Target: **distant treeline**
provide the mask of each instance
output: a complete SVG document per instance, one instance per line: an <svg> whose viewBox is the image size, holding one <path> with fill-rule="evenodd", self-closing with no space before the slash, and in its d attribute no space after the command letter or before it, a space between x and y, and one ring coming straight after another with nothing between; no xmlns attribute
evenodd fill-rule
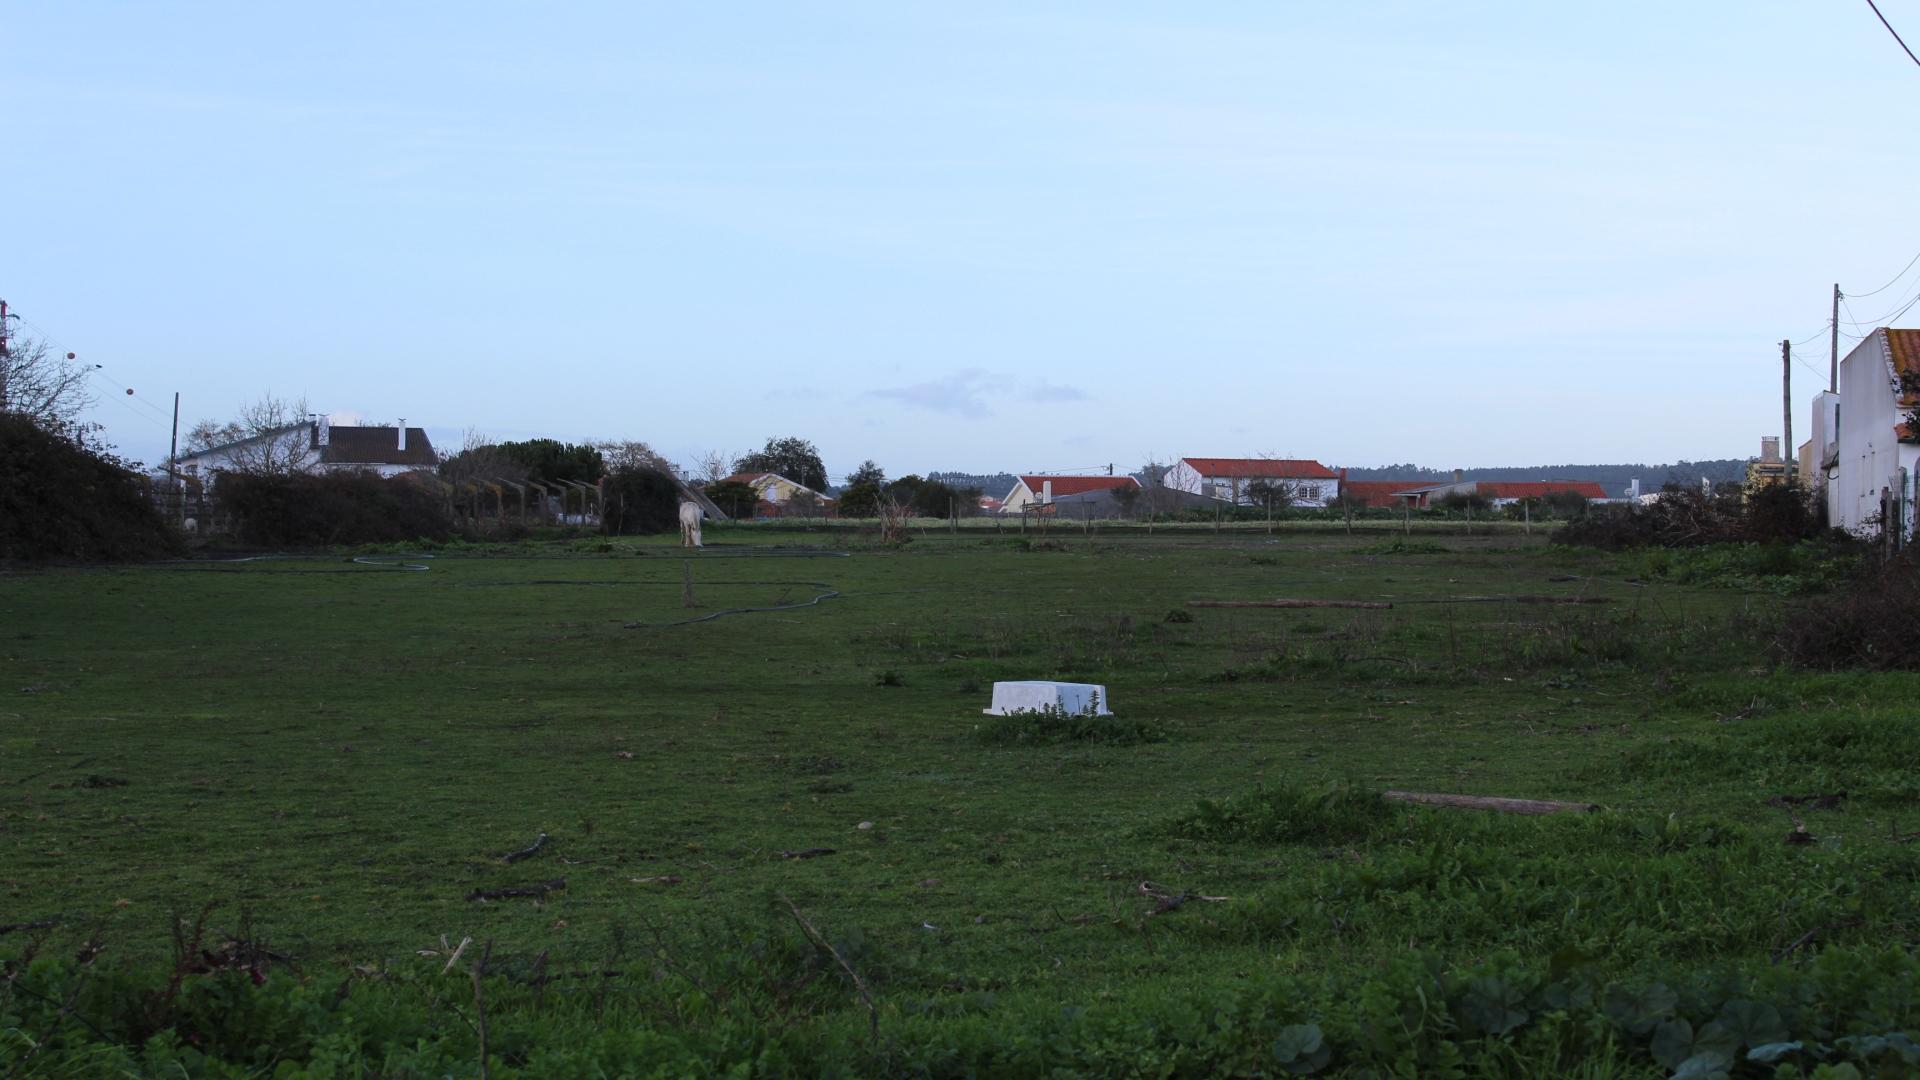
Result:
<svg viewBox="0 0 1920 1080"><path fill-rule="evenodd" d="M934 471L926 474L926 480L936 481L956 490L977 488L986 496L998 499L1004 498L1012 489L1018 478L1013 474L1007 473L979 474L954 471Z"/></svg>
<svg viewBox="0 0 1920 1080"><path fill-rule="evenodd" d="M1653 465L1639 464L1553 465L1462 469L1463 480L1589 480L1599 483L1614 497L1625 495L1633 479L1640 479L1642 492L1656 492L1669 482L1685 487L1697 487L1703 477L1715 484L1725 481L1740 482L1746 478L1747 459L1718 459ZM980 474L956 471L934 471L926 474L928 480L938 481L958 490L975 486L988 495L1000 499L1012 488L1018 477L1009 473ZM1408 464L1372 468L1348 467L1347 475L1354 480L1399 480L1441 482L1452 480L1452 470Z"/></svg>
<svg viewBox="0 0 1920 1080"><path fill-rule="evenodd" d="M1714 484L1725 481L1740 482L1746 478L1748 459L1716 459L1699 461L1681 461L1669 464L1616 464L1525 466L1463 469L1462 478L1468 480L1589 480L1601 484L1611 496L1619 497L1627 493L1633 479L1640 479L1642 492L1657 492L1668 482L1684 487L1698 487L1703 477ZM1403 464L1374 468L1348 467L1347 476L1354 480L1415 480L1442 482L1452 480L1453 470Z"/></svg>

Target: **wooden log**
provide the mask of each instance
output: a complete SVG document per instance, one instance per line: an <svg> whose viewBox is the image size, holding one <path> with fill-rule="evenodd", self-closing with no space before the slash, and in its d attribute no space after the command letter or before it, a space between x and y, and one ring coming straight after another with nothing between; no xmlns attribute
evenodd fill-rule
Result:
<svg viewBox="0 0 1920 1080"><path fill-rule="evenodd" d="M1386 602L1281 598L1272 600L1246 601L1212 600L1188 600L1186 606L1205 608L1344 608L1377 610L1393 608L1392 603Z"/></svg>
<svg viewBox="0 0 1920 1080"><path fill-rule="evenodd" d="M1566 812L1585 813L1599 810L1598 804L1509 798L1442 794L1387 790L1382 793L1382 798L1393 801L1531 815L1542 815Z"/></svg>
<svg viewBox="0 0 1920 1080"><path fill-rule="evenodd" d="M1613 603L1615 598L1602 596L1559 596L1523 594L1508 596L1474 595L1464 596L1420 598L1400 601L1404 604L1502 603L1528 605L1588 605Z"/></svg>

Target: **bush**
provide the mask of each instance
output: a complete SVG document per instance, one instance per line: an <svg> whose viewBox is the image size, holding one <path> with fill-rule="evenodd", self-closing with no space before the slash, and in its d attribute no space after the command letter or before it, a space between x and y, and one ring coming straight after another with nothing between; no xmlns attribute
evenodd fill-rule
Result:
<svg viewBox="0 0 1920 1080"><path fill-rule="evenodd" d="M709 484L702 493L730 518L745 520L755 517L759 501L759 494L752 485L737 481L723 481Z"/></svg>
<svg viewBox="0 0 1920 1080"><path fill-rule="evenodd" d="M679 528L680 490L674 480L658 470L642 468L620 470L609 475L602 483L603 506L602 531L610 535L624 535L673 532Z"/></svg>
<svg viewBox="0 0 1920 1080"><path fill-rule="evenodd" d="M447 539L453 532L450 512L443 496L426 482L406 476L385 478L369 472L340 472L312 475L263 476L233 473L222 475L217 488L223 510L233 518L236 538L244 544L265 547L300 547Z"/></svg>
<svg viewBox="0 0 1920 1080"><path fill-rule="evenodd" d="M0 559L30 561L70 560L107 561L149 560L179 553L180 538L158 513L140 478L121 460L82 441L47 430L18 414L4 414L0 416Z"/></svg>
<svg viewBox="0 0 1920 1080"><path fill-rule="evenodd" d="M1693 490L1669 491L1650 504L1596 507L1555 531L1554 543L1618 550L1644 546L1689 547L1720 543L1746 543L1793 542L1820 538L1828 533L1805 487L1778 483L1743 494L1737 491L1709 494Z"/></svg>
<svg viewBox="0 0 1920 1080"><path fill-rule="evenodd" d="M1850 583L1838 590L1802 600L1787 609L1771 646L1776 658L1799 667L1822 669L1920 670L1920 637L1913 631L1920 626L1920 560L1909 551L1895 558L1868 562Z"/></svg>

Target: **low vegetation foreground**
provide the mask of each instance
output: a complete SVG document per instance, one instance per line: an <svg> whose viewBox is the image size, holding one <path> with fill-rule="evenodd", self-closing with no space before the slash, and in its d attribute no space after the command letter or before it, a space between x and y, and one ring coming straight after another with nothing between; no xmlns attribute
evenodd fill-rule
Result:
<svg viewBox="0 0 1920 1080"><path fill-rule="evenodd" d="M1295 526L1259 534L931 534L885 549L852 537L720 526L695 555L658 541L614 538L0 575L0 896L0 1061L12 1075L374 1076L833 1075L1906 1075L1917 1069L1920 792L1914 675L1794 653L1805 593L1838 587L1846 558L1807 547L1621 555L1554 547L1512 530L1401 531ZM1057 679L1105 684L1113 717L982 716L996 680ZM1531 816L1406 803L1388 791L1555 800L1597 809ZM1189 603L1281 598L1391 606L1221 607Z"/></svg>

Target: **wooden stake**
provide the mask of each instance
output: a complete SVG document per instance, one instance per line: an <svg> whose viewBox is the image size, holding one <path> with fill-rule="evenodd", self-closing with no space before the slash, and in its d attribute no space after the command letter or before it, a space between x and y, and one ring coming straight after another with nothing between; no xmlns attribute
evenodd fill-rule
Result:
<svg viewBox="0 0 1920 1080"><path fill-rule="evenodd" d="M1376 610L1393 608L1393 603L1342 600L1297 599L1283 599L1251 601L1211 600L1188 600L1186 606L1204 608L1350 608Z"/></svg>
<svg viewBox="0 0 1920 1080"><path fill-rule="evenodd" d="M1595 804L1493 797L1442 794L1388 790L1381 793L1381 798L1392 801L1530 815L1542 815L1566 812L1584 813L1596 811L1600 808Z"/></svg>

